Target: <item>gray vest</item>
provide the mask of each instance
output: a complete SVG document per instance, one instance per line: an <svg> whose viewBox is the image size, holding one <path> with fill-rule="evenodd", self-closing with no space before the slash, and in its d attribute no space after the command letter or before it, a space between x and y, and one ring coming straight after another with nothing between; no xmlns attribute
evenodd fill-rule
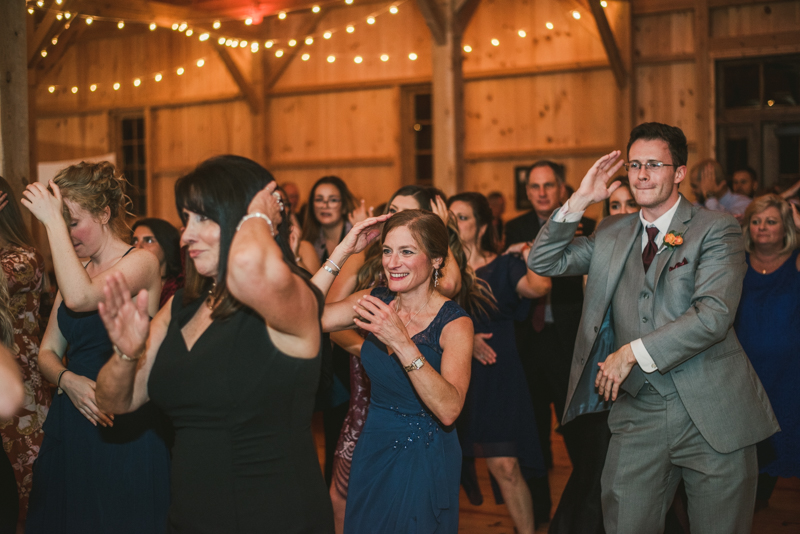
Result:
<svg viewBox="0 0 800 534"><path fill-rule="evenodd" d="M632 248L621 275L620 280L611 302L616 349L655 330L656 326L653 321L655 304L654 299L654 286L656 267L658 256L656 256L646 274L643 267L641 247L637 241ZM636 397L642 384L647 380L663 397L677 391L670 373L662 375L659 371L644 373L639 366L635 365L622 387ZM624 387L634 385L635 387Z"/></svg>

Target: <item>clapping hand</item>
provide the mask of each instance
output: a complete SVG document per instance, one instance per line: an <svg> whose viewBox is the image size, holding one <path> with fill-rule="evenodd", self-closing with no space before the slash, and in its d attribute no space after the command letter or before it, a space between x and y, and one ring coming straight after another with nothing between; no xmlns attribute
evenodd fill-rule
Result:
<svg viewBox="0 0 800 534"><path fill-rule="evenodd" d="M353 308L359 316L354 319L354 323L360 328L372 333L382 342L396 351L403 342L410 340L407 331L396 311L379 299L370 295L364 295Z"/></svg>
<svg viewBox="0 0 800 534"><path fill-rule="evenodd" d="M609 187L608 182L612 180L617 171L621 168L624 162L618 159L622 151L616 150L597 160L582 180L578 189L569 200L570 212L584 211L590 205L607 199L622 183L614 182Z"/></svg>
<svg viewBox="0 0 800 534"><path fill-rule="evenodd" d="M148 291L144 289L139 292L135 299L131 299L131 292L124 277L121 273L115 273L108 276L104 288L104 301L98 304L98 311L113 344L124 354L135 357L143 352L149 332L150 320L148 312Z"/></svg>
<svg viewBox="0 0 800 534"><path fill-rule="evenodd" d="M52 193L42 184L38 182L30 183L24 192L21 202L38 220L46 226L51 223L58 220L63 221L62 207L63 203L59 187L51 180L49 183Z"/></svg>

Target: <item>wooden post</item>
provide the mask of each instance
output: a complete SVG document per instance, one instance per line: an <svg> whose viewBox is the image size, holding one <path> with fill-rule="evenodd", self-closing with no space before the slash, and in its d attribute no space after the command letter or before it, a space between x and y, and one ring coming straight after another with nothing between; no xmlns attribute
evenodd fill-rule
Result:
<svg viewBox="0 0 800 534"><path fill-rule="evenodd" d="M452 195L462 190L465 163L464 156L464 142L465 132L464 119L462 53L461 47L463 32L478 4L478 0L446 0L439 2L432 0L417 0L418 5L432 34L433 96L433 135L434 171L433 184L448 195Z"/></svg>
<svg viewBox="0 0 800 534"><path fill-rule="evenodd" d="M697 153L698 161L713 156L711 142L712 138L711 127L710 94L711 80L709 50L709 0L697 0L695 7L695 62L697 109Z"/></svg>
<svg viewBox="0 0 800 534"><path fill-rule="evenodd" d="M0 2L0 48L2 55L0 77L0 173L10 184L18 200L30 179L28 105L27 39L26 4L20 0Z"/></svg>

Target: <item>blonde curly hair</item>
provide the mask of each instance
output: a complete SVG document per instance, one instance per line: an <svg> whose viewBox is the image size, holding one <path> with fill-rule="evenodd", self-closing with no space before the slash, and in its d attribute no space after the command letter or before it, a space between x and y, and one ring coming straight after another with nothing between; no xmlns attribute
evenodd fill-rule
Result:
<svg viewBox="0 0 800 534"><path fill-rule="evenodd" d="M94 217L99 219L109 207L110 217L107 223L116 236L124 240L129 236L131 231L126 221L126 216L131 214L127 211L132 202L125 192L127 181L110 162L105 161L97 163L91 163L83 162L66 168L59 172L53 181L60 188L62 197L76 203ZM68 224L72 221L68 208L65 203L63 207L63 215Z"/></svg>

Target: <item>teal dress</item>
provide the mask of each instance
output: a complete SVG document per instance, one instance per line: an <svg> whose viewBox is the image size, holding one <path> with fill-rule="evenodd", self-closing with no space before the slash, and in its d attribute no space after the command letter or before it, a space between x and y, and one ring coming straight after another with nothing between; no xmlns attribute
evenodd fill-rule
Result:
<svg viewBox="0 0 800 534"><path fill-rule="evenodd" d="M371 382L371 399L366 422L354 452L345 517L344 533L402 533L406 534L457 533L458 527L461 450L455 428L442 425L418 397L403 367L396 356L388 354L387 347L370 333L362 346L361 353L362 364ZM468 315L455 302L447 301L427 328L411 338L429 364L440 373L442 354L439 339L443 328L451 321ZM373 289L371 294L387 304L395 297L386 287Z"/></svg>

